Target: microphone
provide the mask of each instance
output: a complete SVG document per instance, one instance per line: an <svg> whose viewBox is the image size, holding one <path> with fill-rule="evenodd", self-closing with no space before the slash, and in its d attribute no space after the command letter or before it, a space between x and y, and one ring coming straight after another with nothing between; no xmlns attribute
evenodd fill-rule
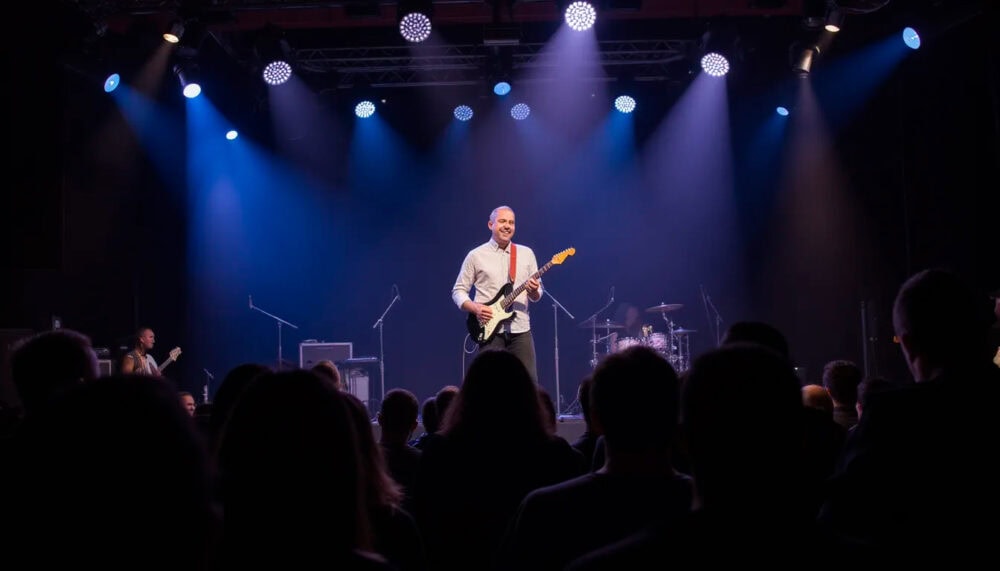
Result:
<svg viewBox="0 0 1000 571"><path fill-rule="evenodd" d="M214 375L206 368L203 368L204 373L206 374L207 378L212 379L214 379Z"/></svg>
<svg viewBox="0 0 1000 571"><path fill-rule="evenodd" d="M615 287L616 286L611 286L610 295L609 304L613 302L614 301Z"/></svg>
<svg viewBox="0 0 1000 571"><path fill-rule="evenodd" d="M395 293L395 297L400 300L401 300L401 295L400 295L398 286L396 284L392 284L394 285L392 286Z"/></svg>
<svg viewBox="0 0 1000 571"><path fill-rule="evenodd" d="M253 306L252 299L252 295L248 295L249 306L252 310Z"/></svg>

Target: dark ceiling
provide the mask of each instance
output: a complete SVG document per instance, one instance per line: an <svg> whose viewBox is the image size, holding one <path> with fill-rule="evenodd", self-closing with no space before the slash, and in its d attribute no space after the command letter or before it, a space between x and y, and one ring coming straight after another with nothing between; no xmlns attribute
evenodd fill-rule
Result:
<svg viewBox="0 0 1000 571"><path fill-rule="evenodd" d="M409 45L398 33L399 2L346 1L332 2L240 0L162 1L148 0L77 0L67 2L81 39L76 55L89 50L86 57L122 60L148 53L174 21L184 22L186 32L176 56L194 58L219 48L228 58L249 72L259 71L264 57L262 48L268 41L281 40L299 75L322 87L349 87L360 83L374 86L471 85L502 68L515 74L537 64L535 57L561 24L563 6L552 0L492 2L461 0L433 2L432 17L435 33L431 40L418 46ZM680 81L685 75L710 21L737 20L748 34L752 28L773 39L798 30L808 10L822 18L826 3L797 0L608 0L598 5L599 15L596 29L604 71L609 76L627 75L647 81ZM506 38L504 46L492 45L489 38Z"/></svg>
<svg viewBox="0 0 1000 571"><path fill-rule="evenodd" d="M184 22L186 32L175 58L203 60L217 53L250 75L259 73L265 61L264 45L282 46L298 75L319 89L352 87L359 84L383 87L478 85L501 70L515 74L539 65L537 55L561 24L564 0L505 0L498 2L466 0L433 1L432 10L434 33L429 41L414 46L401 38L398 29L399 2L360 0L324 1L208 0L62 0L68 16L65 57L138 65L163 41L160 35L176 21ZM728 28L739 59L773 73L788 73L788 48L796 42L815 41L828 14L836 8L849 15L850 26L865 27L874 14L896 9L944 9L965 1L913 0L891 4L886 0L605 0L599 1L596 31L605 77L683 83L702 50L706 30ZM501 47L488 40L498 38L509 40Z"/></svg>

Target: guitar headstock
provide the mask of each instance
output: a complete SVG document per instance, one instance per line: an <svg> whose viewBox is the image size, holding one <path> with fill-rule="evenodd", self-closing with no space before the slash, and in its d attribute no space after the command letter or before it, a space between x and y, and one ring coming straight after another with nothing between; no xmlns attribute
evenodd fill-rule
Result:
<svg viewBox="0 0 1000 571"><path fill-rule="evenodd" d="M169 359L175 361L176 361L181 354L182 352L181 348L177 347L176 347L169 352Z"/></svg>
<svg viewBox="0 0 1000 571"><path fill-rule="evenodd" d="M571 247L560 252L554 255L551 260L551 264L557 265L562 264L566 258L575 254L576 250Z"/></svg>

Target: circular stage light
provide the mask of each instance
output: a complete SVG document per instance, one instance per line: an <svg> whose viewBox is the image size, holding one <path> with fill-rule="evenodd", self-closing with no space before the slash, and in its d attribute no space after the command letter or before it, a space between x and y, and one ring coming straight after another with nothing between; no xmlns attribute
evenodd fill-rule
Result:
<svg viewBox="0 0 1000 571"><path fill-rule="evenodd" d="M431 21L425 14L418 12L412 12L404 16L400 22L400 32L403 38L411 42L418 43L427 39L431 33L432 27Z"/></svg>
<svg viewBox="0 0 1000 571"><path fill-rule="evenodd" d="M564 17L567 24L571 29L578 31L584 31L590 29L594 24L596 20L596 12L593 6L589 2L577 1L570 4L565 10Z"/></svg>
<svg viewBox="0 0 1000 571"><path fill-rule="evenodd" d="M287 81L292 76L292 68L287 62L278 60L267 64L262 73L263 78L266 83L273 86L281 85Z"/></svg>
<svg viewBox="0 0 1000 571"><path fill-rule="evenodd" d="M902 37L905 45L911 49L915 50L920 48L921 44L921 39L917 31L911 27L907 27L903 30Z"/></svg>
<svg viewBox="0 0 1000 571"><path fill-rule="evenodd" d="M721 77L727 74L730 68L728 60L722 55L716 52L712 52L705 55L701 60L701 66L705 73L714 77Z"/></svg>
<svg viewBox="0 0 1000 571"><path fill-rule="evenodd" d="M373 115L375 111L375 105L371 101L365 100L358 103L355 108L355 113L357 117L362 118L367 118Z"/></svg>
<svg viewBox="0 0 1000 571"><path fill-rule="evenodd" d="M463 122L471 120L474 114L472 108L467 105L458 105L454 110L454 114L455 118Z"/></svg>
<svg viewBox="0 0 1000 571"><path fill-rule="evenodd" d="M120 76L116 73L111 73L106 79L104 83L104 91L109 93L113 91L117 88L120 83Z"/></svg>
<svg viewBox="0 0 1000 571"><path fill-rule="evenodd" d="M626 95L621 95L616 98L614 103L615 109L624 114L631 113L636 107L636 102L633 97Z"/></svg>
<svg viewBox="0 0 1000 571"><path fill-rule="evenodd" d="M523 103L518 103L511 108L511 116L516 120L523 120L527 118L530 114L530 108L527 104Z"/></svg>

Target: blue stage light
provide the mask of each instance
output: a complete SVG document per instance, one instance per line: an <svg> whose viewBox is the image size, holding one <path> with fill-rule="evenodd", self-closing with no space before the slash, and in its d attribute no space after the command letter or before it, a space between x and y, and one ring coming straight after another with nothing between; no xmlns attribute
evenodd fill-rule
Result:
<svg viewBox="0 0 1000 571"><path fill-rule="evenodd" d="M118 86L120 82L120 76L116 73L111 73L106 79L104 83L104 91L109 93L115 90Z"/></svg>
<svg viewBox="0 0 1000 571"><path fill-rule="evenodd" d="M198 97L201 93L201 86L197 83L188 83L183 89L183 95L188 98L191 99Z"/></svg>
<svg viewBox="0 0 1000 571"><path fill-rule="evenodd" d="M511 112L511 116L516 120L523 120L527 118L530 114L530 108L527 104L523 103L518 103L512 107Z"/></svg>
<svg viewBox="0 0 1000 571"><path fill-rule="evenodd" d="M362 118L367 118L371 116L375 113L375 105L371 101L365 100L358 103L355 108L355 113L357 117Z"/></svg>
<svg viewBox="0 0 1000 571"><path fill-rule="evenodd" d="M789 115L789 111L786 107L782 106L778 106L776 109L777 114L781 116L787 116Z"/></svg>
<svg viewBox="0 0 1000 571"><path fill-rule="evenodd" d="M496 95L501 96L508 94L511 90L511 86L508 82L504 81L499 81L494 85L493 90Z"/></svg>
<svg viewBox="0 0 1000 571"><path fill-rule="evenodd" d="M911 27L907 27L903 30L902 37L905 45L911 49L915 50L920 48L921 44L921 39L917 31Z"/></svg>
<svg viewBox="0 0 1000 571"><path fill-rule="evenodd" d="M633 97L626 95L621 95L615 99L614 106L620 112L626 114L631 113L636 107L636 102Z"/></svg>
<svg viewBox="0 0 1000 571"><path fill-rule="evenodd" d="M471 107L467 105L458 105L454 110L454 114L455 118L461 121L469 121L473 117L474 113Z"/></svg>

